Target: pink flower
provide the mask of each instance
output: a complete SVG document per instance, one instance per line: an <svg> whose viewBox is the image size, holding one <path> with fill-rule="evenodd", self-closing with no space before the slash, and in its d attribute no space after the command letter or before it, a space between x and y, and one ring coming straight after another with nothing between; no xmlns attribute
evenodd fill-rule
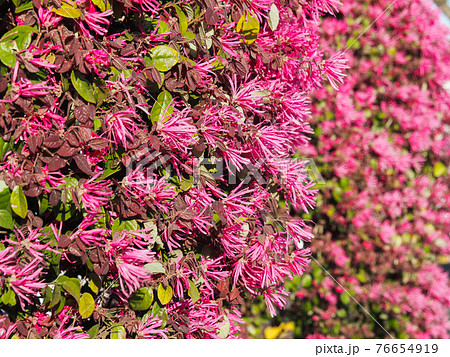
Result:
<svg viewBox="0 0 450 357"><path fill-rule="evenodd" d="M66 326L70 324L69 319L70 319L69 315L66 315L62 320L58 329L54 330L51 335L53 339L88 339L89 337L90 336L86 333L82 333L83 329L80 327L72 325L73 326Z"/></svg>
<svg viewBox="0 0 450 357"><path fill-rule="evenodd" d="M265 290L264 294L264 298L266 305L266 306L271 317L274 317L276 314L275 305L279 308L283 308L286 304L287 300L286 298L289 294L284 290L280 288L269 288Z"/></svg>
<svg viewBox="0 0 450 357"><path fill-rule="evenodd" d="M346 69L350 67L347 64L347 60L343 57L343 53L335 53L332 57L328 59L323 62L323 68L325 75L334 89L338 90L339 86L343 84L343 80L346 75L342 73Z"/></svg>
<svg viewBox="0 0 450 357"><path fill-rule="evenodd" d="M168 331L165 329L159 329L162 325L162 321L160 319L156 318L150 318L146 321L144 322L139 320L137 335L138 338L153 339L160 337L158 338L166 338L167 340L167 336L165 333Z"/></svg>
<svg viewBox="0 0 450 357"><path fill-rule="evenodd" d="M109 56L109 55L106 51L102 50L90 50L85 56L85 61L86 59L87 63L91 65L94 70L96 74L103 78L105 77L106 73L103 72L108 69L110 65Z"/></svg>
<svg viewBox="0 0 450 357"><path fill-rule="evenodd" d="M36 296L36 291L34 290L39 290L45 288L46 284L39 280L43 268L38 268L39 264L39 259L34 259L33 261L27 264L21 269L16 268L16 272L10 276L9 281L10 286L14 291L19 299L20 304L22 309L25 309L25 302L31 303L32 302L31 298L26 295Z"/></svg>
<svg viewBox="0 0 450 357"><path fill-rule="evenodd" d="M16 328L17 324L15 323L10 323L8 318L4 317L0 317L0 339L8 339L12 334Z"/></svg>
<svg viewBox="0 0 450 357"><path fill-rule="evenodd" d="M115 259L115 264L118 270L120 280L119 281L122 292L129 296L134 291L140 288L140 284L142 281L150 278L151 272L147 270L143 267L144 264L153 262L155 253L150 251L140 250L131 248Z"/></svg>
<svg viewBox="0 0 450 357"><path fill-rule="evenodd" d="M135 133L139 130L136 124L137 116L136 112L130 109L124 111L120 111L109 115L106 120L107 124L108 139L117 145L121 144L126 150L128 148L128 144L127 139L131 142L133 142Z"/></svg>
<svg viewBox="0 0 450 357"><path fill-rule="evenodd" d="M109 188L110 182L102 180L96 180L100 177L101 173L98 173L91 177L89 180L81 181L81 187L78 192L84 207L88 213L98 213L101 207L107 204L110 200L113 193L110 187Z"/></svg>

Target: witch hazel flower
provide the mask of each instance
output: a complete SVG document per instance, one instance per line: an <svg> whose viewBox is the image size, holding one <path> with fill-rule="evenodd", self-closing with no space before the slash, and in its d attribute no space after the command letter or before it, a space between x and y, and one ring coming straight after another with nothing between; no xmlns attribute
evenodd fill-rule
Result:
<svg viewBox="0 0 450 357"><path fill-rule="evenodd" d="M56 254L61 254L56 250L51 247L51 242L46 243L42 243L42 238L47 234L42 234L39 228L33 229L28 228L28 234L26 235L20 230L15 230L15 237L12 239L8 238L4 239L10 244L17 247L17 249L22 250L26 255L35 259L40 262L43 262L45 257L45 252L52 252Z"/></svg>
<svg viewBox="0 0 450 357"><path fill-rule="evenodd" d="M27 264L21 269L17 267L15 273L10 276L7 280L11 288L15 293L19 300L22 309L26 308L25 307L25 302L31 303L32 301L29 295L34 297L38 291L35 290L40 290L46 287L46 284L39 279L43 269L42 267L38 268L39 264L39 259L35 259Z"/></svg>
<svg viewBox="0 0 450 357"><path fill-rule="evenodd" d="M46 59L44 59L46 55L54 51L62 50L62 45L53 46L49 43L45 43L44 48L39 48L35 46L31 45L29 48L17 53L21 59L25 66L29 66L29 62L37 68L33 70L37 72L40 68L45 68L50 71L51 71L60 67L50 62Z"/></svg>
<svg viewBox="0 0 450 357"><path fill-rule="evenodd" d="M154 0L131 0L132 3L139 4L143 11L152 13L153 14L157 13L157 12L161 5L158 1Z"/></svg>
<svg viewBox="0 0 450 357"><path fill-rule="evenodd" d="M119 276L119 282L122 290L128 297L134 291L140 288L141 282L151 277L151 272L147 270L143 267L144 264L153 262L155 253L150 251L131 248L126 251L126 252L115 258L115 264L117 268Z"/></svg>
<svg viewBox="0 0 450 357"><path fill-rule="evenodd" d="M128 149L128 141L133 142L135 138L135 134L139 129L136 124L137 117L137 113L130 109L123 111L119 111L115 113L109 115L106 119L108 139L116 145L122 145L126 149Z"/></svg>
<svg viewBox="0 0 450 357"><path fill-rule="evenodd" d="M301 209L305 212L308 213L308 207L313 210L315 203L315 198L318 191L311 188L316 184L308 178L306 166L307 162L305 161L285 159L277 159L268 163L269 169L273 176L277 177L277 181L281 184L282 187L286 187L286 197L293 205L295 209Z"/></svg>
<svg viewBox="0 0 450 357"><path fill-rule="evenodd" d="M76 230L73 231L69 238L72 242L78 237L82 242L88 246L105 246L107 242L107 238L109 237L109 231L105 228L90 228L96 224L103 216L97 214L97 210L95 212L87 214Z"/></svg>
<svg viewBox="0 0 450 357"><path fill-rule="evenodd" d="M85 59L88 64L89 65L93 68L95 73L101 77L104 78L106 75L106 71L109 67L110 65L109 54L105 51L101 49L99 50L91 50L85 55Z"/></svg>
<svg viewBox="0 0 450 357"><path fill-rule="evenodd" d="M80 180L80 186L78 190L78 194L82 202L84 207L88 213L96 213L100 212L102 206L106 205L110 200L113 193L109 182L104 180L98 180L101 174L102 173L97 173L88 180Z"/></svg>
<svg viewBox="0 0 450 357"><path fill-rule="evenodd" d="M186 151L187 147L196 143L197 128L192 124L192 118L188 116L190 109L186 108L181 111L175 110L170 117L158 122L156 129L157 132L169 146L170 146L181 151Z"/></svg>
<svg viewBox="0 0 450 357"><path fill-rule="evenodd" d="M112 9L107 10L103 12L97 12L97 11L93 3L89 2L84 10L86 11L84 21L88 28L87 30L85 26L82 22L77 22L81 32L83 35L89 38L93 38L92 37L88 29L93 31L97 34L103 36L109 31L101 25L105 25L108 27L110 24L110 20L107 18L114 13ZM82 0L75 0L79 4L85 1ZM70 3L72 1L68 0L66 1Z"/></svg>
<svg viewBox="0 0 450 357"><path fill-rule="evenodd" d="M264 88L261 86L258 79L253 79L247 82L248 76L241 85L239 83L235 74L233 78L228 77L230 83L230 87L232 94L230 100L232 105L241 107L241 108L252 112L256 114L264 114L264 106L263 101L264 95L261 95Z"/></svg>
<svg viewBox="0 0 450 357"><path fill-rule="evenodd" d="M166 334L167 330L162 328L161 330L162 322L159 318L153 317L144 322L145 321L139 321L137 331L137 338L151 339L162 338L168 339Z"/></svg>
<svg viewBox="0 0 450 357"><path fill-rule="evenodd" d="M235 25L232 23L228 24L224 24L221 28L221 33L218 38L222 46L222 51L231 56L237 58L241 58L237 50L242 44L242 40L239 35L236 34L235 29Z"/></svg>
<svg viewBox="0 0 450 357"><path fill-rule="evenodd" d="M58 329L51 331L51 335L53 339L89 339L89 334L82 332L83 330L81 327L72 325L72 327L70 323L70 315L65 315L61 321Z"/></svg>
<svg viewBox="0 0 450 357"><path fill-rule="evenodd" d="M268 288L264 291L264 299L270 315L272 317L276 316L276 307L283 309L288 301L286 297L290 294L283 289L279 287L272 287Z"/></svg>
<svg viewBox="0 0 450 357"><path fill-rule="evenodd" d="M39 24L41 27L52 28L57 26L62 19L62 18L53 11L51 10L55 7L52 5L48 7L40 6L38 9L38 16Z"/></svg>
<svg viewBox="0 0 450 357"><path fill-rule="evenodd" d="M41 184L44 188L44 192L49 193L51 193L52 189L57 187L63 184L63 180L65 176L59 171L56 171L50 172L48 168L48 164L41 168L41 173L37 174L38 179L39 179Z"/></svg>
<svg viewBox="0 0 450 357"><path fill-rule="evenodd" d="M303 242L310 242L314 236L312 232L311 233L311 228L307 226L303 220L293 218L290 221L286 223L286 230L288 239L293 241L296 247L300 250L303 246Z"/></svg>
<svg viewBox="0 0 450 357"><path fill-rule="evenodd" d="M167 214L172 205L172 201L178 195L174 187L163 177L158 178L156 174L147 174L147 169L141 166L139 166L125 177L122 183L125 190L129 195L138 199L142 202L152 205L159 210Z"/></svg>
<svg viewBox="0 0 450 357"><path fill-rule="evenodd" d="M243 196L253 193L254 189L241 189L243 185L243 182L238 186L226 197L222 200L224 207L223 209L229 225L235 222L240 219L253 214L252 203L248 198Z"/></svg>
<svg viewBox="0 0 450 357"><path fill-rule="evenodd" d="M17 326L17 323L11 323L8 321L10 320L5 317L1 317L0 320L0 339L9 339L13 333Z"/></svg>
<svg viewBox="0 0 450 357"><path fill-rule="evenodd" d="M350 67L347 64L347 59L344 58L343 53L336 53L330 58L322 62L323 70L324 74L327 78L334 89L338 91L339 85L343 85L343 81L346 75L342 72Z"/></svg>
<svg viewBox="0 0 450 357"><path fill-rule="evenodd" d="M15 101L21 97L28 98L32 98L48 95L53 88L54 87L46 85L48 81L40 82L36 84L33 83L28 79L21 78L20 80L16 82L19 67L19 63L17 60L15 67L12 77L12 84L10 89L7 94L8 99L0 99L0 102L11 103Z"/></svg>
<svg viewBox="0 0 450 357"><path fill-rule="evenodd" d="M1 251L0 252L0 273L4 276L11 275L15 273L15 266L14 268L16 258L16 254L13 247L8 247ZM3 287L3 283L1 279L0 282L0 287Z"/></svg>

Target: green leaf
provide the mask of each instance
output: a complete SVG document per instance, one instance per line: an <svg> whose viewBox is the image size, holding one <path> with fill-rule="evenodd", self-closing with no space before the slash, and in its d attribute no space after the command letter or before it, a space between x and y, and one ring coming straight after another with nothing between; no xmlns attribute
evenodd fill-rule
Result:
<svg viewBox="0 0 450 357"><path fill-rule="evenodd" d="M49 306L49 308L53 308L52 307L57 305L61 300L61 293L62 289L60 285L55 285L55 286L52 293L51 302Z"/></svg>
<svg viewBox="0 0 450 357"><path fill-rule="evenodd" d="M166 325L169 319L169 318L166 308L164 308L161 313L160 318L162 323L161 328L164 328Z"/></svg>
<svg viewBox="0 0 450 357"><path fill-rule="evenodd" d="M101 128L101 120L97 118L97 119L94 120L94 126L93 130L96 131Z"/></svg>
<svg viewBox="0 0 450 357"><path fill-rule="evenodd" d="M157 30L158 35L159 34L168 33L170 32L170 29L167 23L162 20L160 21L159 22L159 26ZM151 23L154 29L158 24L158 19L153 19L153 21Z"/></svg>
<svg viewBox="0 0 450 357"><path fill-rule="evenodd" d="M17 302L16 301L16 296L15 292L11 289L7 289L9 290L4 294L2 296L2 301L3 303L11 306L15 306Z"/></svg>
<svg viewBox="0 0 450 357"><path fill-rule="evenodd" d="M0 227L2 227L11 230L14 228L14 222L12 216L7 210L1 209L0 210Z"/></svg>
<svg viewBox="0 0 450 357"><path fill-rule="evenodd" d="M92 85L87 81L84 75L78 72L72 71L71 76L71 81L74 87L80 96L88 102L96 104L96 99L94 95L94 89Z"/></svg>
<svg viewBox="0 0 450 357"><path fill-rule="evenodd" d="M94 299L90 293L83 293L79 301L79 312L83 319L87 319L94 312L95 308L95 303Z"/></svg>
<svg viewBox="0 0 450 357"><path fill-rule="evenodd" d="M125 339L126 337L126 332L125 328L121 325L120 325L116 324L118 325L113 326L110 336L111 339Z"/></svg>
<svg viewBox="0 0 450 357"><path fill-rule="evenodd" d="M95 339L95 338L97 335L99 328L99 324L95 324L97 325L92 326L87 332L90 338L91 339Z"/></svg>
<svg viewBox="0 0 450 357"><path fill-rule="evenodd" d="M17 14L27 10L33 9L33 5L32 1L29 1L29 2L19 5L21 6L16 7L15 12Z"/></svg>
<svg viewBox="0 0 450 357"><path fill-rule="evenodd" d="M218 332L217 335L219 338L224 339L229 335L231 324L230 326L230 322L227 316L224 316L225 321L223 325L220 327Z"/></svg>
<svg viewBox="0 0 450 357"><path fill-rule="evenodd" d="M196 34L192 32L188 31L187 30L184 34L183 32L183 36L188 40L193 40L196 36Z"/></svg>
<svg viewBox="0 0 450 357"><path fill-rule="evenodd" d="M46 195L42 197L42 198L39 202L39 215L40 215L46 212L49 204L48 197L47 195Z"/></svg>
<svg viewBox="0 0 450 357"><path fill-rule="evenodd" d="M1 193L6 190L9 190L9 186L7 185L5 181L1 180L0 181L0 193Z"/></svg>
<svg viewBox="0 0 450 357"><path fill-rule="evenodd" d="M156 101L153 106L151 111L150 116L152 123L157 122L163 122L165 118L173 113L174 108L171 104L173 99L171 94L167 91L162 91L158 96Z"/></svg>
<svg viewBox="0 0 450 357"><path fill-rule="evenodd" d="M118 218L113 222L112 226L112 230L113 232L125 230L129 231L130 230L132 231L139 230L139 226L136 220L122 220Z"/></svg>
<svg viewBox="0 0 450 357"><path fill-rule="evenodd" d="M96 294L98 293L100 288L101 288L101 281L97 274L93 273L90 273L89 276L89 282L88 284L92 291Z"/></svg>
<svg viewBox="0 0 450 357"><path fill-rule="evenodd" d="M95 5L103 12L107 11L106 10L106 5L104 1L102 0L92 0L92 1L94 4Z"/></svg>
<svg viewBox="0 0 450 357"><path fill-rule="evenodd" d="M350 302L350 295L348 293L344 292L340 294L340 299L343 304L348 305Z"/></svg>
<svg viewBox="0 0 450 357"><path fill-rule="evenodd" d="M80 281L76 278L69 278L66 276L61 276L57 278L56 282L61 283L62 287L71 295L78 301L80 300Z"/></svg>
<svg viewBox="0 0 450 357"><path fill-rule="evenodd" d="M150 49L151 53L152 65L162 72L165 72L171 69L174 65L178 63L179 55L178 51L166 45L160 45Z"/></svg>
<svg viewBox="0 0 450 357"><path fill-rule="evenodd" d="M153 305L151 313L154 315L152 316L159 317L161 315L163 310L162 310L161 306L157 303L153 304Z"/></svg>
<svg viewBox="0 0 450 357"><path fill-rule="evenodd" d="M144 265L144 268L149 271L153 274L166 273L166 271L164 267L161 263L157 262L153 262Z"/></svg>
<svg viewBox="0 0 450 357"><path fill-rule="evenodd" d="M45 305L51 302L51 299L53 291L51 287L48 284L45 289L44 298L42 304L43 305Z"/></svg>
<svg viewBox="0 0 450 357"><path fill-rule="evenodd" d="M445 165L441 162L437 162L434 166L433 170L433 174L436 178L441 176L445 174L446 174L447 170Z"/></svg>
<svg viewBox="0 0 450 357"><path fill-rule="evenodd" d="M116 152L115 152L113 157L107 161L106 162L104 171L102 175L102 179L104 179L108 177L121 170L120 159L120 158Z"/></svg>
<svg viewBox="0 0 450 357"><path fill-rule="evenodd" d="M11 194L9 188L4 181L0 181L0 209L7 210L10 214L11 212L11 207L10 200Z"/></svg>
<svg viewBox="0 0 450 357"><path fill-rule="evenodd" d="M10 200L11 206L11 207L14 212L15 213L22 218L26 217L28 211L28 207L27 200L24 194L23 190L21 186L14 187Z"/></svg>
<svg viewBox="0 0 450 357"><path fill-rule="evenodd" d="M312 286L312 278L310 274L305 274L302 280L302 285L304 288L308 288Z"/></svg>
<svg viewBox="0 0 450 357"><path fill-rule="evenodd" d="M194 178L193 175L190 175L189 179L187 179L183 177L180 185L180 189L185 192L186 191L187 191L192 187L194 182Z"/></svg>
<svg viewBox="0 0 450 357"><path fill-rule="evenodd" d="M183 11L178 5L174 5L175 9L177 13L178 19L179 19L180 31L182 35L187 31L188 25L188 24L186 16Z"/></svg>
<svg viewBox="0 0 450 357"><path fill-rule="evenodd" d="M195 284L195 283L190 280L189 281L189 285L188 294L191 298L192 302L195 303L199 300L200 297L199 292Z"/></svg>
<svg viewBox="0 0 450 357"><path fill-rule="evenodd" d="M144 287L137 290L130 296L129 300L129 304L132 310L139 311L144 311L149 309L152 303L154 298L152 289L148 287Z"/></svg>
<svg viewBox="0 0 450 357"><path fill-rule="evenodd" d="M247 12L246 14L241 16L236 26L236 31L242 34L244 38L244 41L248 44L252 44L256 40L260 30L260 25L257 19Z"/></svg>
<svg viewBox="0 0 450 357"><path fill-rule="evenodd" d="M277 6L274 4L272 4L270 10L268 14L268 24L271 30L274 31L277 29L279 22L280 17L279 16L279 12Z"/></svg>
<svg viewBox="0 0 450 357"><path fill-rule="evenodd" d="M162 305L165 305L171 301L173 294L173 290L171 286L169 286L166 288L163 287L162 283L158 286L157 290L157 294L158 298Z"/></svg>
<svg viewBox="0 0 450 357"><path fill-rule="evenodd" d="M73 5L66 2L62 2L62 6L58 9L54 8L51 10L56 13L58 15L67 18L76 19L80 17L82 13L78 9L75 3L74 5Z"/></svg>
<svg viewBox="0 0 450 357"><path fill-rule="evenodd" d="M3 36L0 40L0 60L6 65L10 67L14 67L16 63L15 51L20 51L28 48L31 43L32 34L37 31L30 26L20 25L14 28L3 35Z"/></svg>

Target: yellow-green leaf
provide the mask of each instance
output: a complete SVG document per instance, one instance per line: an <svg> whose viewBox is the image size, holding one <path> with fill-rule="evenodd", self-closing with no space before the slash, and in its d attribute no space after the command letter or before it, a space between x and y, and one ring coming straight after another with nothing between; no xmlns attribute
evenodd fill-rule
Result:
<svg viewBox="0 0 450 357"><path fill-rule="evenodd" d="M173 290L171 286L168 286L166 289L162 284L162 283L158 286L157 290L157 294L158 298L162 305L167 305L165 304L169 303L172 298L173 294Z"/></svg>
<svg viewBox="0 0 450 357"><path fill-rule="evenodd" d="M227 316L224 316L224 320L225 320L221 327L219 329L217 336L222 339L225 339L229 335L231 324L230 326L230 322Z"/></svg>
<svg viewBox="0 0 450 357"><path fill-rule="evenodd" d="M99 291L100 286L101 288L101 281L99 277L94 273L91 273L89 276L89 286L94 293L97 294Z"/></svg>
<svg viewBox="0 0 450 357"><path fill-rule="evenodd" d="M178 19L179 19L180 31L182 35L187 31L188 25L188 24L186 16L183 11L178 5L174 5L175 9L177 13Z"/></svg>
<svg viewBox="0 0 450 357"><path fill-rule="evenodd" d="M81 13L79 9L77 8L76 4L70 4L66 2L62 2L62 6L58 9L54 8L51 10L56 13L58 15L66 18L70 18L75 19L80 17Z"/></svg>
<svg viewBox="0 0 450 357"><path fill-rule="evenodd" d="M126 332L125 328L121 325L116 325L112 328L110 336L111 339L125 339L126 337Z"/></svg>
<svg viewBox="0 0 450 357"><path fill-rule="evenodd" d="M21 186L17 186L13 189L10 200L12 210L19 216L22 218L26 217L28 211L28 207L27 200L24 194L23 190Z"/></svg>
<svg viewBox="0 0 450 357"><path fill-rule="evenodd" d="M85 319L88 318L94 312L95 308L95 303L94 299L91 294L87 293L83 293L83 294L80 299L79 304L79 310L80 314L84 320Z"/></svg>
<svg viewBox="0 0 450 357"><path fill-rule="evenodd" d="M268 14L268 24L271 30L274 31L277 29L279 22L280 17L279 16L279 12L277 6L274 4L272 4L270 10Z"/></svg>
<svg viewBox="0 0 450 357"><path fill-rule="evenodd" d="M179 57L179 52L174 49L166 45L160 45L150 49L151 53L152 65L162 72L165 72L171 69L174 65L178 63Z"/></svg>
<svg viewBox="0 0 450 357"><path fill-rule="evenodd" d="M447 170L445 165L441 162L437 162L434 166L433 170L433 174L435 177L439 177L445 174Z"/></svg>
<svg viewBox="0 0 450 357"><path fill-rule="evenodd" d="M173 99L171 94L167 91L162 91L158 96L156 101L153 106L151 111L150 116L152 123L157 122L163 122L166 117L170 116L173 112L174 108L171 104Z"/></svg>
<svg viewBox="0 0 450 357"><path fill-rule="evenodd" d="M189 285L188 294L191 298L192 302L195 303L199 300L200 297L199 292L195 284L195 283L190 280L189 281Z"/></svg>
<svg viewBox="0 0 450 357"><path fill-rule="evenodd" d="M106 5L104 1L105 0L92 0L92 1L102 12L106 11Z"/></svg>
<svg viewBox="0 0 450 357"><path fill-rule="evenodd" d="M11 230L14 228L14 223L13 219L11 215L7 210L1 209L0 210L0 227L5 228Z"/></svg>
<svg viewBox="0 0 450 357"><path fill-rule="evenodd" d="M237 24L236 28L237 32L241 33L244 37L244 41L248 44L252 44L256 40L260 30L260 25L257 19L247 12L245 15L241 16Z"/></svg>

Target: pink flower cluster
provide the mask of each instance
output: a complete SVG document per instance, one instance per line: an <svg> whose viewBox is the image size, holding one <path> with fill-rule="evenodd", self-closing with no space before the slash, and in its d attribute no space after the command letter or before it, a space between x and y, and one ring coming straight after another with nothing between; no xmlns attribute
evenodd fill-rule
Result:
<svg viewBox="0 0 450 357"><path fill-rule="evenodd" d="M18 337L83 338L90 337L130 338L235 338L243 321L237 306L247 297L263 296L272 315L288 303L283 281L303 273L310 263L310 250L302 245L313 238L310 226L294 212L313 210L317 194L305 161L294 157L312 134L309 92L321 88L327 79L336 87L344 78L345 61L332 56L327 60L319 46L320 15L334 13L339 0L287 4L278 0L165 2L164 6L154 0L66 1L59 7L34 1L31 9L8 13L8 25L14 17L27 37L14 65L6 64L0 87L1 188L12 204L3 209L1 245L0 294L9 294L0 304L8 319L3 320L1 334L9 337L13 328ZM12 300L18 298L23 319L15 321L19 307Z"/></svg>

